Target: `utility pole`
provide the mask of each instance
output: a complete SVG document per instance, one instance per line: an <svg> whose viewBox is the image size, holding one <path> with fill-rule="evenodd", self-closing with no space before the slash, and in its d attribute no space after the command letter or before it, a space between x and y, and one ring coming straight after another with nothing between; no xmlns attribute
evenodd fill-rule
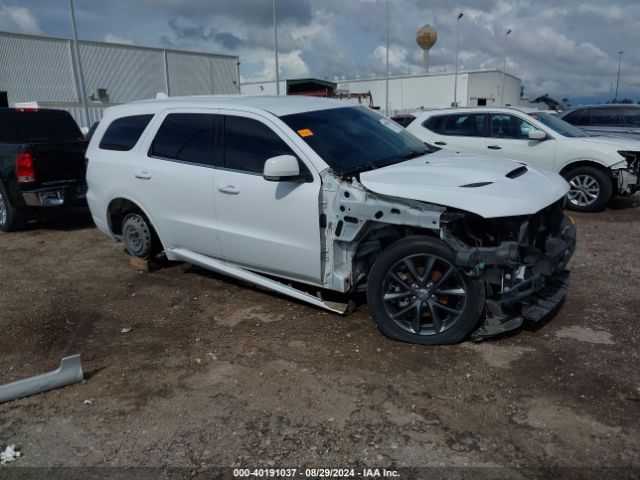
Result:
<svg viewBox="0 0 640 480"><path fill-rule="evenodd" d="M90 123L87 92L86 93L86 88L80 55L76 22L74 5L73 0L69 0L70 12L73 33L76 62L80 86L80 94L82 102L85 120L85 125L88 129L91 126Z"/></svg>
<svg viewBox="0 0 640 480"><path fill-rule="evenodd" d="M508 45L507 41L508 35L513 31L510 29L508 29L505 34L505 46L504 50L503 69L502 79L501 96L501 106L504 106L504 99L505 79L506 70L507 52L507 45Z"/></svg>
<svg viewBox="0 0 640 480"><path fill-rule="evenodd" d="M273 0L273 16L274 38L275 62L276 84L276 92L279 97L280 94L279 73L278 50L278 41L277 28L276 5L276 0Z"/></svg>
<svg viewBox="0 0 640 480"><path fill-rule="evenodd" d="M621 59L624 52L623 51L619 51L619 61L618 68L616 85L614 103L618 103L618 93L620 76L621 64Z"/></svg>
<svg viewBox="0 0 640 480"><path fill-rule="evenodd" d="M388 117L389 115L389 77L390 73L389 60L390 34L390 23L389 4L389 0L386 0L386 78L385 82L386 96L386 103L385 112Z"/></svg>
<svg viewBox="0 0 640 480"><path fill-rule="evenodd" d="M457 94L458 69L459 40L459 28L460 20L464 14L463 12L459 12L457 16L456 25L456 47L455 64L454 87L454 98L453 107L458 107Z"/></svg>

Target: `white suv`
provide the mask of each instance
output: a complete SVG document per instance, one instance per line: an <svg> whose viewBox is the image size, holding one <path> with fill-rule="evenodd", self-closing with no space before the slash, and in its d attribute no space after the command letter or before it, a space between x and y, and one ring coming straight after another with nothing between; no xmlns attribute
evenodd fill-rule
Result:
<svg viewBox="0 0 640 480"><path fill-rule="evenodd" d="M507 108L478 107L472 108L432 110L420 114L406 127L409 131L424 141L442 148L472 153L477 153L517 160L535 167L560 173L571 185L568 207L580 211L592 211L600 209L615 195L630 195L640 189L640 141L618 138L592 137L552 114L534 110Z"/></svg>
<svg viewBox="0 0 640 480"><path fill-rule="evenodd" d="M108 108L88 147L88 200L97 228L115 239L122 239L131 255L146 258L163 250L169 259L185 261L265 287L330 310L345 313L348 304L328 301L327 294L367 291L370 310L382 332L395 339L423 344L457 343L469 335L479 339L519 327L525 319L539 320L558 304L567 292L568 274L565 269L575 245L575 229L561 209L569 185L557 174L537 171L515 162L430 150L406 130L371 109L338 101L301 97L179 97Z"/></svg>

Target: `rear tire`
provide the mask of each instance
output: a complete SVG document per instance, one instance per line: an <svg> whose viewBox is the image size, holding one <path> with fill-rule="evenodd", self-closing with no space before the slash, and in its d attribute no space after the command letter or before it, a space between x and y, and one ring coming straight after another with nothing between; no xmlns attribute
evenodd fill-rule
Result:
<svg viewBox="0 0 640 480"><path fill-rule="evenodd" d="M155 251L156 243L154 233L152 228L146 217L140 213L130 213L124 217L122 224L122 236L127 252L133 256L143 259L148 259Z"/></svg>
<svg viewBox="0 0 640 480"><path fill-rule="evenodd" d="M26 215L24 211L13 206L9 198L9 196L6 190L2 184L0 184L0 231L5 232L9 232L23 229L26 225Z"/></svg>
<svg viewBox="0 0 640 480"><path fill-rule="evenodd" d="M576 211L591 212L602 209L612 196L613 190L613 185L610 177L602 170L596 167L582 166L570 170L565 173L564 177L570 185L571 190L567 194L566 208Z"/></svg>
<svg viewBox="0 0 640 480"><path fill-rule="evenodd" d="M394 340L425 345L440 345L457 343L465 339L476 326L484 308L485 295L483 282L466 276L455 264L455 253L445 244L439 240L424 236L413 236L399 240L383 251L374 263L369 275L367 298L372 314L381 332Z"/></svg>

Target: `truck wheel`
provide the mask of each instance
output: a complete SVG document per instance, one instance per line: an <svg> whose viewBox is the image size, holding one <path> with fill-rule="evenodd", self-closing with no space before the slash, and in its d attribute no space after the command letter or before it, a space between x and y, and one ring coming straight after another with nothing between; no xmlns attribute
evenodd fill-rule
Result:
<svg viewBox="0 0 640 480"><path fill-rule="evenodd" d="M612 197L613 187L610 177L603 171L595 167L581 166L570 170L564 174L564 177L570 185L570 190L567 195L567 208L571 210L589 212L596 211L602 208Z"/></svg>
<svg viewBox="0 0 640 480"><path fill-rule="evenodd" d="M0 184L0 231L5 232L9 232L21 229L26 225L26 217L24 212L16 208L12 205L6 190L2 184Z"/></svg>
<svg viewBox="0 0 640 480"><path fill-rule="evenodd" d="M126 249L131 255L142 259L146 259L150 257L154 250L154 235L147 219L140 213L131 213L124 217L122 225L122 236Z"/></svg>
<svg viewBox="0 0 640 480"><path fill-rule="evenodd" d="M396 340L425 345L440 345L457 343L466 338L477 324L484 307L484 285L480 280L467 277L461 270L454 266L454 253L441 241L423 236L411 236L398 241L382 252L373 265L368 280L368 304L379 329L387 336Z"/></svg>

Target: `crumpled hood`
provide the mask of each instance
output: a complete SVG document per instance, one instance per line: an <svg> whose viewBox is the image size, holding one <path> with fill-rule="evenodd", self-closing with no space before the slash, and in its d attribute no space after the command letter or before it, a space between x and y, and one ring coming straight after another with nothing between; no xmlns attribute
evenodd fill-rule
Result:
<svg viewBox="0 0 640 480"><path fill-rule="evenodd" d="M471 212L486 218L490 218L533 214L563 197L570 190L567 182L555 173L535 170L528 166L526 172L513 178L506 177L510 173L524 165L517 162L478 155L454 153L450 151L441 151L398 164L361 173L360 180L364 187L377 194L427 202ZM472 185L491 181L489 185L477 186Z"/></svg>

